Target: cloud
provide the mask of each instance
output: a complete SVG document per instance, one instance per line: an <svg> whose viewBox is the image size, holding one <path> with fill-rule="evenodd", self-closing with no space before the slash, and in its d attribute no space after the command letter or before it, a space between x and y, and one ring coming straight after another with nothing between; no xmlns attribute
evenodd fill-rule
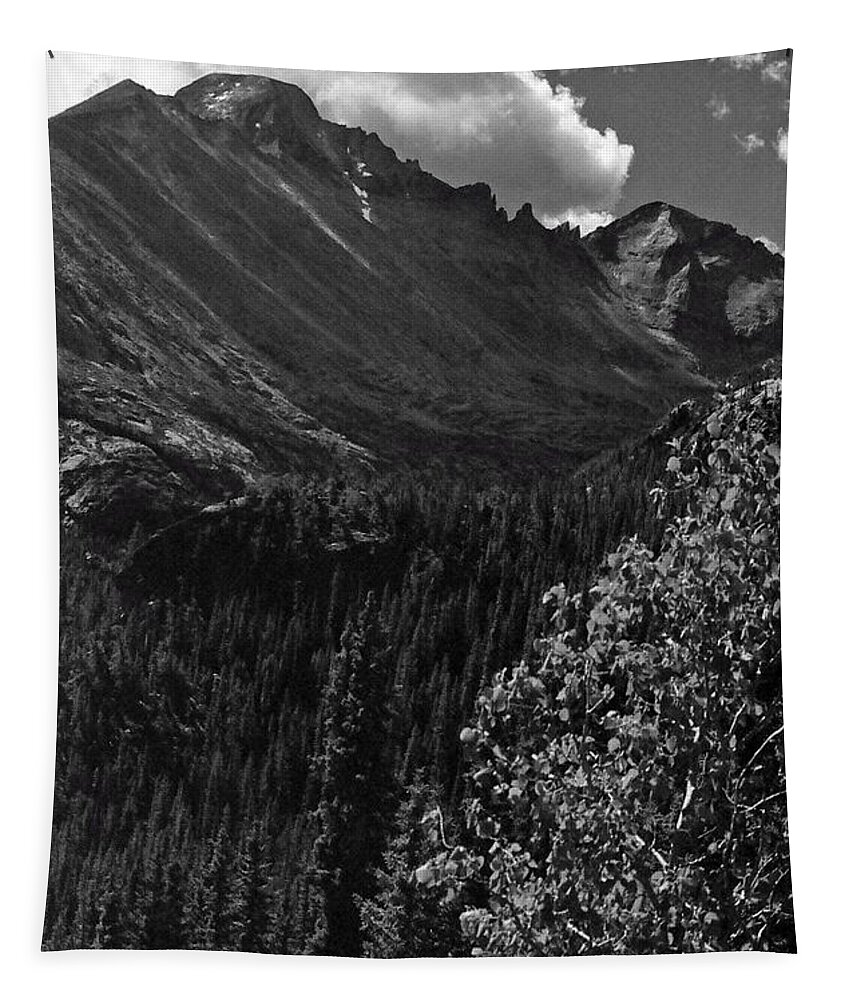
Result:
<svg viewBox="0 0 851 1000"><path fill-rule="evenodd" d="M779 159L784 162L788 162L788 131L781 126L778 130L775 148Z"/></svg>
<svg viewBox="0 0 851 1000"><path fill-rule="evenodd" d="M755 237L755 241L763 244L770 251L775 254L784 255L783 249L776 243L769 238L763 235Z"/></svg>
<svg viewBox="0 0 851 1000"><path fill-rule="evenodd" d="M615 216L607 211L595 211L582 207L568 209L565 213L555 216L543 215L540 220L543 225L549 228L568 222L573 227L579 226L581 235L584 236L596 229L609 224L615 220Z"/></svg>
<svg viewBox="0 0 851 1000"><path fill-rule="evenodd" d="M720 121L731 114L732 109L725 99L718 97L714 93L706 105L713 118Z"/></svg>
<svg viewBox="0 0 851 1000"><path fill-rule="evenodd" d="M482 181L490 184L500 203L512 214L525 202L531 202L538 217L563 217L570 209L587 213L610 210L618 201L634 155L633 146L621 141L613 128L595 129L582 113L584 99L562 84L551 86L539 73L419 74L332 72L201 64L63 53L49 65L49 110L54 113L127 76L165 95L210 72L259 73L297 84L310 94L323 117L375 132L403 158L417 158L425 169L454 185Z"/></svg>
<svg viewBox="0 0 851 1000"><path fill-rule="evenodd" d="M743 69L748 70L764 63L768 54L763 52L761 53L756 53L739 55L728 57L727 61L735 68L741 70Z"/></svg>
<svg viewBox="0 0 851 1000"><path fill-rule="evenodd" d="M279 74L306 89L324 117L375 132L402 157L418 158L423 167L453 185L483 180L491 185L500 204L513 214L524 202L531 202L538 218L564 217L571 208L591 212L611 209L619 198L634 155L633 146L620 141L614 129L596 130L582 114L584 99L562 84L553 87L541 76L532 72L464 74L383 74L300 71Z"/></svg>
<svg viewBox="0 0 851 1000"><path fill-rule="evenodd" d="M733 137L746 154L750 154L765 146L765 140L761 137L754 133L751 133L741 138L737 133Z"/></svg>
<svg viewBox="0 0 851 1000"><path fill-rule="evenodd" d="M788 77L789 65L788 60L782 59L768 63L762 70L761 75L763 80L778 83L785 83Z"/></svg>
<svg viewBox="0 0 851 1000"><path fill-rule="evenodd" d="M117 56L105 56L74 52L54 51L55 58L47 61L47 82L48 114L53 115L129 77L141 85L163 94L173 94L175 90L210 70L198 64Z"/></svg>
<svg viewBox="0 0 851 1000"><path fill-rule="evenodd" d="M738 70L752 70L761 66L760 74L763 81L774 83L783 84L788 81L790 64L786 55L781 50L777 52L768 52L756 53L727 57L726 62Z"/></svg>

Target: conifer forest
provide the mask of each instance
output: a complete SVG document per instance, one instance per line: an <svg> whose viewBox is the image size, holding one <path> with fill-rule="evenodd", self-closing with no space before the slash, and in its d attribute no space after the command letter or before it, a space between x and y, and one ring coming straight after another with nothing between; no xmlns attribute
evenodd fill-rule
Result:
<svg viewBox="0 0 851 1000"><path fill-rule="evenodd" d="M54 834L44 947L183 948L387 957L636 953L733 948L786 950L794 945L783 773L778 570L779 380L770 378L718 396L701 408L681 408L659 431L592 461L576 472L501 486L423 471L360 479L292 477L275 490L150 533L137 525L127 538L65 524L62 537L60 689Z"/></svg>

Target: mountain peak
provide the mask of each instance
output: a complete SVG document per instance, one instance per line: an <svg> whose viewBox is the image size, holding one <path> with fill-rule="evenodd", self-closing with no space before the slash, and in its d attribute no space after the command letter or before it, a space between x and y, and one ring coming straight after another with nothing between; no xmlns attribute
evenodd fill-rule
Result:
<svg viewBox="0 0 851 1000"><path fill-rule="evenodd" d="M534 214L533 207L530 202L525 202L517 211L510 224L513 228L522 233L535 233L544 232L544 228Z"/></svg>
<svg viewBox="0 0 851 1000"><path fill-rule="evenodd" d="M582 241L635 316L653 329L671 332L719 370L742 363L736 348L747 341L770 353L778 352L782 333L783 287L783 259L727 224L705 220L682 208L658 200L642 206L587 235Z"/></svg>
<svg viewBox="0 0 851 1000"><path fill-rule="evenodd" d="M169 98L126 80L76 108L50 129L55 196L57 334L62 358L60 397L70 462L62 469L66 506L86 517L92 482L109 483L104 502L118 521L169 518L194 503L252 490L287 472L441 461L467 468L524 470L574 464L655 422L674 400L706 389L705 377L761 360L779 348L783 262L726 228L658 201L583 240L570 225L545 229L527 203L510 220L484 182L453 187L397 154L374 133L324 120L309 97L296 86L262 76L217 73L201 78Z"/></svg>
<svg viewBox="0 0 851 1000"><path fill-rule="evenodd" d="M140 85L131 79L126 78L89 98L53 116L54 120L68 118L85 114L106 112L120 108L139 100L157 101L161 99L152 91Z"/></svg>
<svg viewBox="0 0 851 1000"><path fill-rule="evenodd" d="M678 244L694 249L705 246L709 242L723 246L728 250L735 248L736 255L746 252L760 259L779 256L772 253L764 244L738 232L735 227L727 223L707 220L679 206L663 201L652 201L641 206L588 234L583 241L597 254L605 257L617 253L617 244L624 240L634 240Z"/></svg>
<svg viewBox="0 0 851 1000"><path fill-rule="evenodd" d="M694 214L685 209L670 202L660 200L656 200L643 204L635 209L624 218L652 215L658 216L663 214L693 218L698 218Z"/></svg>
<svg viewBox="0 0 851 1000"><path fill-rule="evenodd" d="M701 229L707 225L722 225L714 223L709 223L692 212L666 201L656 200L639 206L626 214L615 219L607 225L600 227L589 234L588 239L599 240L602 234L609 232L621 232L649 224L675 227L683 235Z"/></svg>
<svg viewBox="0 0 851 1000"><path fill-rule="evenodd" d="M205 119L226 120L243 127L255 128L276 123L311 125L319 120L319 113L309 96L297 86L264 76L215 73L202 77L176 92L175 99L190 113Z"/></svg>

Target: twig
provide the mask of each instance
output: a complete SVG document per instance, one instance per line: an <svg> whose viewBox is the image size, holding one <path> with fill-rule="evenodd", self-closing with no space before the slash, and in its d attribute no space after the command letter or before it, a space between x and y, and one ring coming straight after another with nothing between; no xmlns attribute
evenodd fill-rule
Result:
<svg viewBox="0 0 851 1000"><path fill-rule="evenodd" d="M684 814L692 799L695 789L690 777L688 777L684 799L681 807L675 829L680 830L683 822Z"/></svg>
<svg viewBox="0 0 851 1000"><path fill-rule="evenodd" d="M732 735L739 718L746 707L746 703L743 703L739 709L736 713L728 731L727 734L728 737Z"/></svg>
<svg viewBox="0 0 851 1000"><path fill-rule="evenodd" d="M785 794L785 789L781 789L781 790L767 796L755 803L746 807L742 808L741 812L745 813L756 809L770 801Z"/></svg>
<svg viewBox="0 0 851 1000"><path fill-rule="evenodd" d="M649 851L656 859L664 869L667 869L668 863L665 858L661 855L659 851L654 848L649 846L645 840L638 834L633 833L633 835L638 842L644 849Z"/></svg>
<svg viewBox="0 0 851 1000"><path fill-rule="evenodd" d="M445 835L444 821L441 808L438 804L436 810L438 817L440 838L443 845L446 849L451 849L451 847L446 840Z"/></svg>
<svg viewBox="0 0 851 1000"><path fill-rule="evenodd" d="M785 725L781 725L777 730L770 734L755 752L745 765L742 770L736 785L737 790L741 785L747 771L761 753L768 745L775 738L782 733Z"/></svg>

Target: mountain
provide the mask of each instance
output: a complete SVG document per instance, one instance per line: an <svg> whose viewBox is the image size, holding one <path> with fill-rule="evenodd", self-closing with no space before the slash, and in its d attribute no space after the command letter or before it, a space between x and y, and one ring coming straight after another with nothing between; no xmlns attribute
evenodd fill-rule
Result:
<svg viewBox="0 0 851 1000"><path fill-rule="evenodd" d="M702 366L716 373L733 373L752 362L755 355L769 356L780 354L782 333L784 258L742 235L729 225L704 220L682 209L658 201L641 207L591 234L583 241L630 312L656 336L672 336L692 353Z"/></svg>
<svg viewBox="0 0 851 1000"><path fill-rule="evenodd" d="M454 188L399 157L373 134L325 121L298 87L261 77L214 73L165 98L127 80L50 119L60 405L61 493L65 513L124 530L140 520L154 526L213 502L271 484L285 472L430 465L521 475L532 468L568 468L652 424L676 402L706 390L714 378L779 351L782 261L730 228L665 205L648 206L583 240L569 226L547 231L526 205L510 221L484 183Z"/></svg>

